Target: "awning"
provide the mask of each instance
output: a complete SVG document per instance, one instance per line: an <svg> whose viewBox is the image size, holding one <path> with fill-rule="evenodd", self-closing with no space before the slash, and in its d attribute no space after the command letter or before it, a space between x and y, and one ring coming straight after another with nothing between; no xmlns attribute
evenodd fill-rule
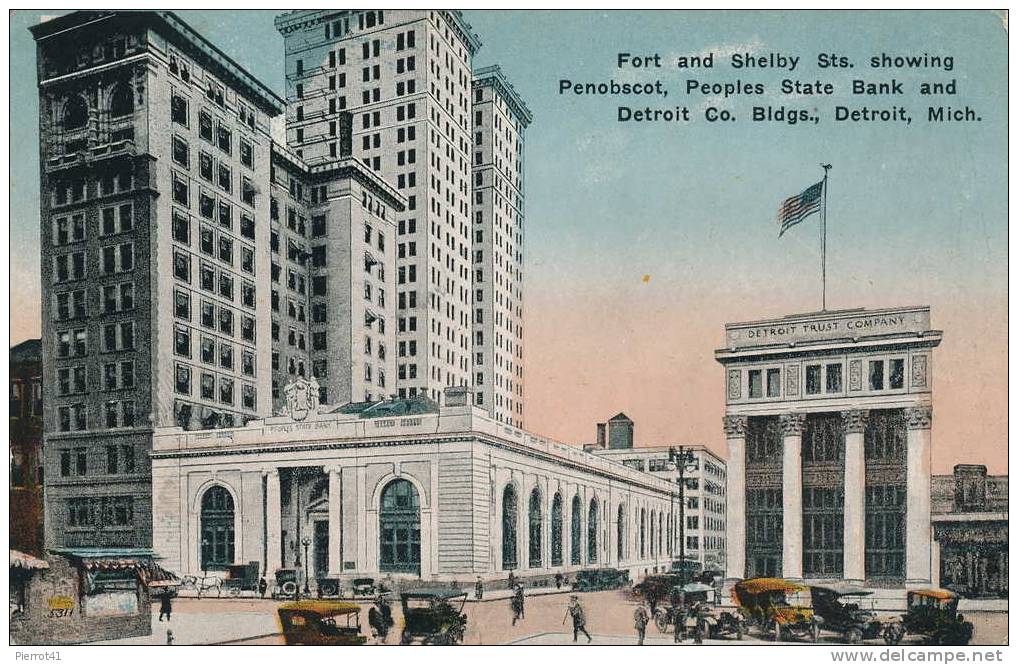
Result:
<svg viewBox="0 0 1018 665"><path fill-rule="evenodd" d="M31 570L40 570L49 568L49 564L45 561L14 549L10 549L10 568L14 569Z"/></svg>
<svg viewBox="0 0 1018 665"><path fill-rule="evenodd" d="M150 549L134 548L66 548L53 550L58 554L79 560L82 567L88 572L147 569L151 565L154 555L154 551Z"/></svg>
<svg viewBox="0 0 1018 665"><path fill-rule="evenodd" d="M155 588L179 586L180 580L176 574L163 568L156 563L152 562L142 573L142 580L149 588Z"/></svg>

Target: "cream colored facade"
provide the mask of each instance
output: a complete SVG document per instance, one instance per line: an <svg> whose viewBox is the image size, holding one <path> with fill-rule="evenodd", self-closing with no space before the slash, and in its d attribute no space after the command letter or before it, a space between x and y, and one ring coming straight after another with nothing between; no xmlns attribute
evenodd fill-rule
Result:
<svg viewBox="0 0 1018 665"><path fill-rule="evenodd" d="M929 584L931 579L930 464L932 414L932 351L941 342L942 332L931 329L928 306L884 309L827 311L768 320L726 325L726 346L714 353L726 372L726 410L724 425L728 448L727 574L732 578L772 575L795 579L841 579L885 585Z"/></svg>
<svg viewBox="0 0 1018 665"><path fill-rule="evenodd" d="M383 413L311 413L301 422L285 416L250 422L247 427L203 432L162 429L155 434L153 455L154 549L166 567L186 575L219 568L218 564L259 561L268 574L303 560L302 541L309 538L307 562L312 581L322 577L391 576L471 583L478 577L502 579L512 570L519 577L542 577L596 566L628 569L633 577L668 568L669 558L663 546L650 547L650 524L667 516L674 491L673 483L497 422L473 404L467 389L447 388L443 408L418 400L391 401L373 407ZM221 553L211 552L212 520L230 537ZM404 492L404 510L393 516L389 493L394 487ZM402 550L391 541L402 530L410 536L410 547ZM225 493L216 513L207 509L206 497ZM419 538L419 557L414 557L414 538ZM217 566L208 565L210 557L219 559ZM663 542L660 529L652 533Z"/></svg>

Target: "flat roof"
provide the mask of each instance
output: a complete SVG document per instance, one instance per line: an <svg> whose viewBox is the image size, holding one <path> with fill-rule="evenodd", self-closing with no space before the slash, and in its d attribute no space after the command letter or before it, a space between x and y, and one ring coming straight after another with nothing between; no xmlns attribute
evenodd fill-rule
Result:
<svg viewBox="0 0 1018 665"><path fill-rule="evenodd" d="M514 113L518 118L525 129L533 120L533 115L531 111L502 70L500 66L496 64L473 70L473 86L491 86L505 99Z"/></svg>

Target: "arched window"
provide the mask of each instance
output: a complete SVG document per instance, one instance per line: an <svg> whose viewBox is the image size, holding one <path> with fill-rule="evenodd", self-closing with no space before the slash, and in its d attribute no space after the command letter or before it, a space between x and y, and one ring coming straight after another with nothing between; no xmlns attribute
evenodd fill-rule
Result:
<svg viewBox="0 0 1018 665"><path fill-rule="evenodd" d="M652 510L650 514L650 556L654 557L656 553L655 526L655 512Z"/></svg>
<svg viewBox="0 0 1018 665"><path fill-rule="evenodd" d="M658 540L657 551L659 555L664 554L663 539L663 513L658 513Z"/></svg>
<svg viewBox="0 0 1018 665"><path fill-rule="evenodd" d="M598 561L598 505L596 499L592 499L589 506L588 529L588 561L594 563Z"/></svg>
<svg viewBox="0 0 1018 665"><path fill-rule="evenodd" d="M420 504L418 492L411 482L405 479L394 479L384 489L381 496L379 518L379 570L386 572L408 572L420 574L421 551L420 532Z"/></svg>
<svg viewBox="0 0 1018 665"><path fill-rule="evenodd" d="M115 89L111 97L110 106L110 115L115 118L125 116L134 112L134 103L133 94L130 86L126 84L120 84Z"/></svg>
<svg viewBox="0 0 1018 665"><path fill-rule="evenodd" d="M542 564L542 534L543 518L541 506L541 498L540 491L535 487L530 495L528 512L529 538L529 566L532 568L539 568Z"/></svg>
<svg viewBox="0 0 1018 665"><path fill-rule="evenodd" d="M640 558L642 559L646 557L645 541L646 514L646 508L640 508L639 533L639 544Z"/></svg>
<svg viewBox="0 0 1018 665"><path fill-rule="evenodd" d="M223 569L234 562L235 516L233 498L224 486L215 485L206 490L202 498L200 518L201 540L201 570Z"/></svg>
<svg viewBox="0 0 1018 665"><path fill-rule="evenodd" d="M617 559L620 563L624 558L626 554L624 545L625 533L625 515L623 505L619 504L617 511L617 519L616 523L617 529Z"/></svg>
<svg viewBox="0 0 1018 665"><path fill-rule="evenodd" d="M62 122L64 130L72 130L84 127L88 121L88 107L84 99L79 96L75 95L68 100L64 106Z"/></svg>
<svg viewBox="0 0 1018 665"><path fill-rule="evenodd" d="M515 490L511 484L506 486L503 493L502 514L502 567L506 570L518 568L517 545L517 530L518 518L517 495Z"/></svg>
<svg viewBox="0 0 1018 665"><path fill-rule="evenodd" d="M582 504L578 495L573 497L571 508L571 563L578 566L581 562L581 555L582 547L581 540L582 536L581 521Z"/></svg>
<svg viewBox="0 0 1018 665"><path fill-rule="evenodd" d="M563 527L563 504L561 496L557 491L553 499L551 514L551 566L561 566L563 562L562 531Z"/></svg>

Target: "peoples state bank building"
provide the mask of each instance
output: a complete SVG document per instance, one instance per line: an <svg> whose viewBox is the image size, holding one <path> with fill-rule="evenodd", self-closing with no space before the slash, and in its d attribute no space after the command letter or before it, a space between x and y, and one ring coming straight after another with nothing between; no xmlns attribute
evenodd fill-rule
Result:
<svg viewBox="0 0 1018 665"><path fill-rule="evenodd" d="M941 342L942 332L930 329L929 307L904 307L887 309L824 311L759 321L726 324L726 347L715 351L715 359L725 367L726 404L724 426L728 449L727 577L774 576L806 580L841 579L879 587L929 585L940 567L931 528L932 351Z"/></svg>

